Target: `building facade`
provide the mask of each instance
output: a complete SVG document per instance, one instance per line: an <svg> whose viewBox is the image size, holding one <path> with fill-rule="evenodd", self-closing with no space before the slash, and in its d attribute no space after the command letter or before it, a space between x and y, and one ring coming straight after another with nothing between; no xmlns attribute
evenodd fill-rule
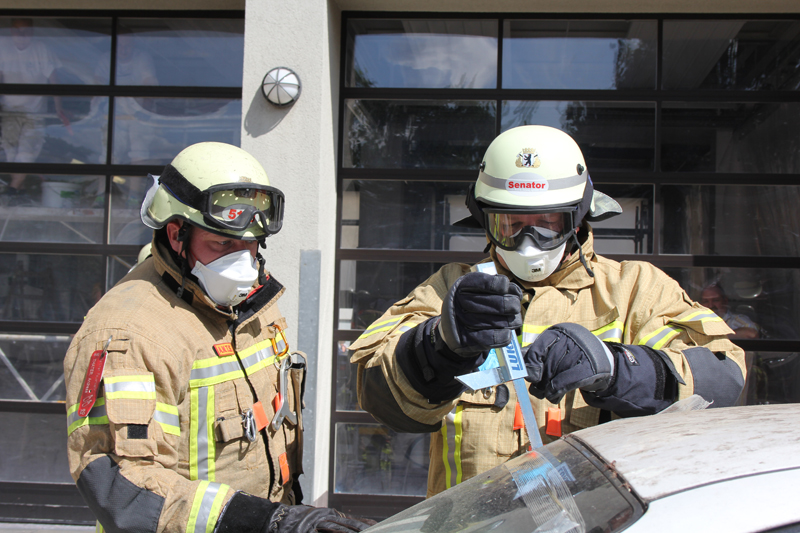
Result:
<svg viewBox="0 0 800 533"><path fill-rule="evenodd" d="M672 275L693 299L704 300L734 327L751 366L743 404L800 401L800 219L793 208L800 196L800 5L791 0L706 1L701 7L686 1L454 1L345 0L281 2L212 0L187 2L69 0L59 3L0 1L0 148L0 360L0 502L0 521L91 523L66 468L63 356L87 309L129 270L150 234L138 219L138 207L151 179L181 148L210 139L239 145L256 155L287 199L284 229L267 241L267 267L288 289L281 301L291 347L307 352L311 374L306 389L305 502L383 518L423 498L426 484L428 435L392 433L358 408L347 346L389 306L449 261L474 262L483 258L484 236L449 226L465 214L464 197L487 145L500 132L521 124L544 124L568 131L582 147L595 187L620 200L626 214L596 226L598 252L618 260L648 260ZM265 74L277 66L294 70L303 85L296 103L281 107L268 103L261 89Z"/></svg>

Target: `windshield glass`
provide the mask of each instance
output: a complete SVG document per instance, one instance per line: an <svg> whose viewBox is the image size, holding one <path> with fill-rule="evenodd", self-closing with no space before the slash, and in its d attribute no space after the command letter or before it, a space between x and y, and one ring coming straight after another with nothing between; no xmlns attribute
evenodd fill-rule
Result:
<svg viewBox="0 0 800 533"><path fill-rule="evenodd" d="M425 533L480 532L495 530L499 533L611 533L623 530L640 517L643 511L637 500L622 487L622 483L610 467L601 463L588 451L583 453L562 438L537 451L529 452L414 506L368 529L370 533L420 532Z"/></svg>

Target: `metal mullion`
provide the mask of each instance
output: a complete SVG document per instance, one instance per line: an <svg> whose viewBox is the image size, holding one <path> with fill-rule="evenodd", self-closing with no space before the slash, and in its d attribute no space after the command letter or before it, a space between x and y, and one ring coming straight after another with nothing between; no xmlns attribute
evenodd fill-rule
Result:
<svg viewBox="0 0 800 533"><path fill-rule="evenodd" d="M369 249L348 249L340 250L340 260L365 261L420 262L447 263L457 262L464 263L476 263L488 256L481 252L472 252L437 250L380 249L371 248Z"/></svg>
<svg viewBox="0 0 800 533"><path fill-rule="evenodd" d="M413 169L391 168L343 168L339 170L340 181L347 180L362 180L377 181L386 180L419 181L464 182L475 182L475 169Z"/></svg>
<svg viewBox="0 0 800 533"><path fill-rule="evenodd" d="M42 17L99 18L111 18L119 14L120 10L102 9L26 9L14 9L2 8L0 12L0 16ZM208 18L244 19L244 10L154 10L150 10L143 10L129 11L135 15L129 18L197 18L201 19Z"/></svg>
<svg viewBox="0 0 800 533"><path fill-rule="evenodd" d="M0 253L12 253L46 255L91 255L95 256L108 255L138 255L140 245L118 244L97 244L48 242L28 242L0 241Z"/></svg>
<svg viewBox="0 0 800 533"><path fill-rule="evenodd" d="M81 322L55 322L33 321L16 321L0 320L0 333L18 334L59 335L70 335L74 334L78 331L82 324Z"/></svg>
<svg viewBox="0 0 800 533"><path fill-rule="evenodd" d="M158 174L163 170L163 165L132 165L82 164L78 165L69 163L0 163L0 172L8 173L21 172L25 172L33 174L44 174L77 175L83 176L94 175L99 176L111 174L114 175L127 174L140 175L149 173Z"/></svg>
<svg viewBox="0 0 800 533"><path fill-rule="evenodd" d="M44 402L24 400L10 400L0 399L0 412L26 413L49 414L53 414L64 415L67 410L63 401L48 401Z"/></svg>
<svg viewBox="0 0 800 533"><path fill-rule="evenodd" d="M242 87L175 86L135 85L128 86L114 85L75 85L53 84L0 84L0 94L72 96L112 96L135 97L170 97L193 98L220 98L239 99L242 95Z"/></svg>

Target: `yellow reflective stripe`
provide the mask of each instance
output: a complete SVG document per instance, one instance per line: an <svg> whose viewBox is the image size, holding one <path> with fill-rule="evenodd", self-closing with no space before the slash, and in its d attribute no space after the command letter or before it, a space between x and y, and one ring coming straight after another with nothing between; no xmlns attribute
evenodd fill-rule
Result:
<svg viewBox="0 0 800 533"><path fill-rule="evenodd" d="M156 402L156 410L154 414L154 419L161 425L163 432L174 435L180 436L180 425L178 408L174 406L159 402Z"/></svg>
<svg viewBox="0 0 800 533"><path fill-rule="evenodd" d="M104 531L103 527L98 520L96 523L95 533L104 533Z"/></svg>
<svg viewBox="0 0 800 533"><path fill-rule="evenodd" d="M520 341L521 346L526 346L530 344L544 331L549 327L549 325L539 326L523 324L522 331L522 337Z"/></svg>
<svg viewBox="0 0 800 533"><path fill-rule="evenodd" d="M213 387L203 387L190 390L190 456L189 467L191 480L203 479L211 481L215 480L215 449L214 426L215 419L214 412L215 399Z"/></svg>
<svg viewBox="0 0 800 533"><path fill-rule="evenodd" d="M239 378L244 378L244 373L235 354L229 356L203 359L195 361L192 366L189 384L190 388L206 387Z"/></svg>
<svg viewBox="0 0 800 533"><path fill-rule="evenodd" d="M156 399L156 393L154 375L127 375L123 376L108 377L104 378L104 383L105 397L108 399Z"/></svg>
<svg viewBox="0 0 800 533"><path fill-rule="evenodd" d="M366 338L381 331L385 331L390 329L403 320L404 317L400 317L387 320L380 322L373 323L359 338Z"/></svg>
<svg viewBox="0 0 800 533"><path fill-rule="evenodd" d="M80 404L72 405L67 411L68 436L78 428L87 425L107 425L109 422L106 414L105 403L105 398L102 397L97 399L94 405L86 417L79 417L77 413Z"/></svg>
<svg viewBox="0 0 800 533"><path fill-rule="evenodd" d="M672 319L671 322L680 323L701 322L720 322L723 320L717 315L711 311L705 310L701 310L690 314L684 317L676 319Z"/></svg>
<svg viewBox="0 0 800 533"><path fill-rule="evenodd" d="M458 404L454 410L447 414L440 430L443 440L443 451L442 456L445 469L445 475L446 489L461 483L463 475L461 463L461 447L463 434L462 425L462 419L463 405Z"/></svg>
<svg viewBox="0 0 800 533"><path fill-rule="evenodd" d="M188 522L186 528L185 533L212 533L218 519L222 504L229 488L227 484L211 483L207 481L202 481L197 488L193 501Z"/></svg>
<svg viewBox="0 0 800 533"><path fill-rule="evenodd" d="M637 343L640 345L644 345L657 350L664 346L666 343L682 331L682 328L673 327L669 325L665 325L642 339Z"/></svg>
<svg viewBox="0 0 800 533"><path fill-rule="evenodd" d="M622 338L624 330L624 323L620 321L615 321L592 332L596 336L602 340L608 342L622 342Z"/></svg>

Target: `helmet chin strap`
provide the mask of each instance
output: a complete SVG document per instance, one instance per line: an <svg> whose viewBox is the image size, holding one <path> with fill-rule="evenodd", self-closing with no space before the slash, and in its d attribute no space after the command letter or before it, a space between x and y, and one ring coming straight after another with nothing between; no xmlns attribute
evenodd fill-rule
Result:
<svg viewBox="0 0 800 533"><path fill-rule="evenodd" d="M578 250L579 254L579 258L582 265L590 276L590 277L594 277L593 271L589 268L587 263L577 236L577 231L574 231L572 235L574 243Z"/></svg>
<svg viewBox="0 0 800 533"><path fill-rule="evenodd" d="M266 250L266 238L262 238L257 240L258 244L258 248L256 256L259 265L258 270L258 281L259 285L264 285L267 281L265 270L265 260L261 254L260 249L263 248Z"/></svg>
<svg viewBox="0 0 800 533"><path fill-rule="evenodd" d="M188 246L190 225L184 222L180 227L176 238L181 244L181 250L178 256L180 260L181 280L181 284L176 292L177 298L182 298L185 288L186 279L189 273Z"/></svg>

